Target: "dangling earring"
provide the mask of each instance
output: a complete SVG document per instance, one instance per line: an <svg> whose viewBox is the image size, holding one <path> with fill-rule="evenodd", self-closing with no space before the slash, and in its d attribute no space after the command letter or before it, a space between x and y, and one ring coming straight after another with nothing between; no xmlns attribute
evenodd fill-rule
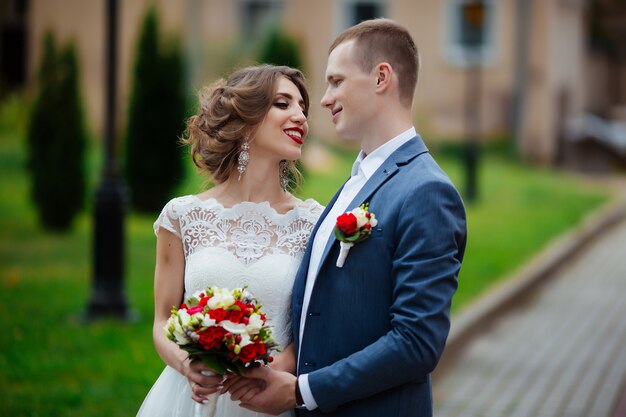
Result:
<svg viewBox="0 0 626 417"><path fill-rule="evenodd" d="M286 192L289 184L289 174L288 165L286 160L281 160L279 166L280 187Z"/></svg>
<svg viewBox="0 0 626 417"><path fill-rule="evenodd" d="M248 137L246 137L238 156L238 164L237 169L239 173L238 180L239 181L246 170L249 160L250 155L249 154L249 150Z"/></svg>

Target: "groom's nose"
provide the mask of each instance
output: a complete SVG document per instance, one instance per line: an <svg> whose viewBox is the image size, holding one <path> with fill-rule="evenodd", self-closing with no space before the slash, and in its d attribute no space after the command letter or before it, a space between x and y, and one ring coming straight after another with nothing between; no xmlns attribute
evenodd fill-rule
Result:
<svg viewBox="0 0 626 417"><path fill-rule="evenodd" d="M329 108L334 104L334 100L329 92L330 88L327 87L327 88L322 98L320 103L322 107Z"/></svg>

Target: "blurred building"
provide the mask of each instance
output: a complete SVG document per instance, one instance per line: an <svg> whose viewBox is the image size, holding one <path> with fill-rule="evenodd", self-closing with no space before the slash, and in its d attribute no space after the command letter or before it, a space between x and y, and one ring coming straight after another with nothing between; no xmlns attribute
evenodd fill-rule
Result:
<svg viewBox="0 0 626 417"><path fill-rule="evenodd" d="M317 137L333 140L334 133L328 113L317 105L325 89L324 76L328 46L340 31L362 20L382 16L391 18L406 26L414 36L421 54L422 64L414 108L416 128L429 140L462 140L466 135L466 116L465 95L468 69L467 38L469 29L462 15L463 0L157 0L120 0L120 60L120 121L124 116L137 36L146 8L153 3L157 4L163 28L167 33L178 35L185 47L190 94L203 84L245 63L270 27L277 24L300 43L313 103L310 119L311 131ZM480 129L483 140L512 135L527 159L548 165L559 159L563 126L566 120L589 111L601 112L626 101L626 83L615 81L626 79L624 60L616 60L592 47L590 29L591 3L618 4L619 0L486 0L485 35L479 39L483 70L480 96L473 99L481 111ZM75 40L82 64L83 91L92 129L101 129L104 100L104 28L105 0L3 0L2 10L13 7L26 11L26 81L32 88L45 30L53 29L60 40Z"/></svg>

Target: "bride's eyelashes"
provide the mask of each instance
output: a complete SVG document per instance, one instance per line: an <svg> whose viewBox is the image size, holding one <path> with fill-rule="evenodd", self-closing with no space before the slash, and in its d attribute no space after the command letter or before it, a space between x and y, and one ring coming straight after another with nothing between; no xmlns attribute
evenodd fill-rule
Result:
<svg viewBox="0 0 626 417"><path fill-rule="evenodd" d="M289 108L290 104L290 103L284 101L280 101L273 103L273 107L274 106L282 110L286 110ZM308 118L308 112L301 106L300 105L300 109L306 118L307 116Z"/></svg>

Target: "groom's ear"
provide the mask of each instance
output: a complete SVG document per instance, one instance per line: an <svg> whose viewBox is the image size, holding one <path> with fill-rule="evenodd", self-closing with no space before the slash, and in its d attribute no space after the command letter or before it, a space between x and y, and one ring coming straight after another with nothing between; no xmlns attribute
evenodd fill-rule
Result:
<svg viewBox="0 0 626 417"><path fill-rule="evenodd" d="M376 93L381 93L385 92L391 85L393 69L389 63L383 62L378 64L375 69Z"/></svg>

